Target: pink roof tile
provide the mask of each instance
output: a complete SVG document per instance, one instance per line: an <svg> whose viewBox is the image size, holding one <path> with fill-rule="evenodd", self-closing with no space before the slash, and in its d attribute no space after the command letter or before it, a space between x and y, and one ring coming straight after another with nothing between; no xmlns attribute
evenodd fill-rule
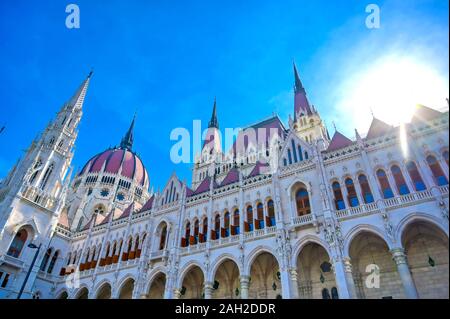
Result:
<svg viewBox="0 0 450 319"><path fill-rule="evenodd" d="M117 149L119 150L114 150L112 155L107 159L107 162L105 170L107 172L117 174L123 162L124 162L123 159L125 151L123 150ZM124 176L131 176L129 175L125 175L124 173ZM128 164L126 162L126 160L124 164Z"/></svg>
<svg viewBox="0 0 450 319"><path fill-rule="evenodd" d="M277 134L281 137L285 137L285 130L283 125L277 116L275 116L246 128L239 133L232 147L234 155L238 152L242 153L246 151L250 143L251 144L256 147L258 145L267 145L273 137ZM254 129L254 134L246 134L246 130L250 129Z"/></svg>
<svg viewBox="0 0 450 319"><path fill-rule="evenodd" d="M373 118L373 120L369 129L366 139L370 139L382 136L386 134L391 131L393 127L380 120L376 118Z"/></svg>
<svg viewBox="0 0 450 319"><path fill-rule="evenodd" d="M210 190L210 183L211 179L210 177L206 177L200 184L197 188L193 194L194 195L195 195L206 192Z"/></svg>
<svg viewBox="0 0 450 319"><path fill-rule="evenodd" d="M86 165L84 166L80 175L87 172L94 173L100 172L106 162L105 172L116 174L120 172L122 176L132 179L135 177L138 182L142 185L148 185L148 175L142 162L137 155L128 150L117 148L107 150L97 155L88 161Z"/></svg>
<svg viewBox="0 0 450 319"><path fill-rule="evenodd" d="M145 211L150 210L153 206L155 198L154 194L144 205L141 210L141 211Z"/></svg>
<svg viewBox="0 0 450 319"><path fill-rule="evenodd" d="M417 105L413 116L411 122L414 123L426 121L429 121L442 115L442 113L438 111L423 105Z"/></svg>
<svg viewBox="0 0 450 319"><path fill-rule="evenodd" d="M112 153L114 151L110 150L108 150L96 156L92 163L92 165L90 168L89 172L100 172L100 171L102 168L104 163Z"/></svg>
<svg viewBox="0 0 450 319"><path fill-rule="evenodd" d="M239 171L235 168L234 168L230 170L227 175L224 179L220 185L221 186L223 186L231 184L239 181Z"/></svg>
<svg viewBox="0 0 450 319"><path fill-rule="evenodd" d="M65 210L61 212L58 222L58 224L62 225L63 227L70 228L67 212Z"/></svg>
<svg viewBox="0 0 450 319"><path fill-rule="evenodd" d="M263 172L264 174L264 169L269 167L269 164L265 163L262 163L258 161L255 165L253 169L249 175L248 174L247 178L252 177L254 177L262 174Z"/></svg>
<svg viewBox="0 0 450 319"><path fill-rule="evenodd" d="M340 132L336 131L327 149L327 151L332 151L349 146L350 145L354 143L348 138L342 134Z"/></svg>
<svg viewBox="0 0 450 319"><path fill-rule="evenodd" d="M119 218L125 218L129 216L131 212L133 205L134 204L132 204L128 206Z"/></svg>

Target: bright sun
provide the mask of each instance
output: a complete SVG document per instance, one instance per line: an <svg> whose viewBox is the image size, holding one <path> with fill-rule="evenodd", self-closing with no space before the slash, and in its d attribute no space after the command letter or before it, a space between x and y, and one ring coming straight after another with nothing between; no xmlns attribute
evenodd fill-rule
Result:
<svg viewBox="0 0 450 319"><path fill-rule="evenodd" d="M410 121L417 104L422 104L434 108L440 109L446 105L445 99L448 95L448 81L434 69L412 57L400 57L391 55L380 59L376 61L344 83L345 91L349 95L341 102L346 114L351 114L355 126L363 132L367 130L371 120L370 112L373 112L374 116L390 124L394 125Z"/></svg>

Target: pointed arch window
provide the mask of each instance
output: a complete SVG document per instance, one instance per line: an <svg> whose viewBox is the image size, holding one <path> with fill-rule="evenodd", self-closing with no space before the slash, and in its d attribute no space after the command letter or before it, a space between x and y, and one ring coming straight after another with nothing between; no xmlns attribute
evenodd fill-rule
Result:
<svg viewBox="0 0 450 319"><path fill-rule="evenodd" d="M435 157L431 155L429 155L426 159L429 166L432 172L435 182L438 186L448 185L448 181L440 165Z"/></svg>
<svg viewBox="0 0 450 319"><path fill-rule="evenodd" d="M289 149L287 150L288 154L288 162L290 166L292 163L292 159L291 150Z"/></svg>
<svg viewBox="0 0 450 319"><path fill-rule="evenodd" d="M189 246L189 242L191 229L191 225L189 221L185 224L184 238L183 236L181 245L182 247L186 247Z"/></svg>
<svg viewBox="0 0 450 319"><path fill-rule="evenodd" d="M41 182L41 189L44 189L53 171L53 169L54 165L52 163L47 169L45 172L45 173Z"/></svg>
<svg viewBox="0 0 450 319"><path fill-rule="evenodd" d="M412 161L409 161L406 163L406 167L409 175L413 183L414 187L416 191L421 191L426 190L426 187L420 174L417 167L416 163Z"/></svg>
<svg viewBox="0 0 450 319"><path fill-rule="evenodd" d="M246 224L246 228L245 231L253 231L253 209L251 205L249 205L246 210L246 216L247 220L245 226Z"/></svg>
<svg viewBox="0 0 450 319"><path fill-rule="evenodd" d="M262 203L261 202L257 204L257 218L255 221L255 225L256 229L262 229L265 227L264 222L264 208Z"/></svg>
<svg viewBox="0 0 450 319"><path fill-rule="evenodd" d="M35 170L31 177L30 178L29 182L30 184L34 182L40 170L41 169L39 169L42 164L42 161L39 159L35 164L33 167L34 171Z"/></svg>
<svg viewBox="0 0 450 319"><path fill-rule="evenodd" d="M391 171L393 175L397 190L400 195L405 195L410 193L409 189L407 185L401 170L399 166L398 165L394 165L391 167Z"/></svg>
<svg viewBox="0 0 450 319"><path fill-rule="evenodd" d="M300 161L303 161L303 154L301 145L298 145L298 150Z"/></svg>
<svg viewBox="0 0 450 319"><path fill-rule="evenodd" d="M41 263L40 269L41 271L45 271L45 267L46 268L51 256L52 252L52 248L47 249L47 250Z"/></svg>
<svg viewBox="0 0 450 319"><path fill-rule="evenodd" d="M17 258L19 257L27 240L28 236L28 232L24 229L20 229L16 234L7 252L7 255Z"/></svg>
<svg viewBox="0 0 450 319"><path fill-rule="evenodd" d="M47 270L47 273L50 274L52 273L57 260L59 255L59 251L56 251L53 256L50 262L49 266Z"/></svg>
<svg viewBox="0 0 450 319"><path fill-rule="evenodd" d="M309 196L307 191L305 188L301 188L296 192L296 196L297 215L300 216L307 215L311 213L311 209L310 205Z"/></svg>
<svg viewBox="0 0 450 319"><path fill-rule="evenodd" d="M340 210L345 209L345 204L342 193L341 188L339 182L335 181L336 182L333 182L332 186L334 197L335 205L337 210Z"/></svg>
<svg viewBox="0 0 450 319"><path fill-rule="evenodd" d="M194 244L197 244L199 240L199 221L197 218L194 223Z"/></svg>
<svg viewBox="0 0 450 319"><path fill-rule="evenodd" d="M394 197L394 195L390 185L386 174L384 170L383 169L379 169L376 173L381 189L382 190L383 198L386 199Z"/></svg>
<svg viewBox="0 0 450 319"><path fill-rule="evenodd" d="M232 231L232 235L236 235L240 234L240 214L239 209L236 208L233 213L233 222Z"/></svg>
<svg viewBox="0 0 450 319"><path fill-rule="evenodd" d="M339 296L338 291L336 287L332 287L331 291L331 295L332 299L339 299Z"/></svg>
<svg viewBox="0 0 450 319"><path fill-rule="evenodd" d="M224 224L223 237L229 237L230 235L230 214L227 210L224 215Z"/></svg>
<svg viewBox="0 0 450 319"><path fill-rule="evenodd" d="M331 299L331 297L328 289L326 288L325 287L322 291L322 299Z"/></svg>
<svg viewBox="0 0 450 319"><path fill-rule="evenodd" d="M165 223L162 227L161 231L159 247L159 250L163 250L164 249L166 244L167 230L167 226Z"/></svg>
<svg viewBox="0 0 450 319"><path fill-rule="evenodd" d="M213 239L219 239L220 237L220 216L218 213L215 217L215 223L214 227L215 225L214 233L215 235Z"/></svg>
<svg viewBox="0 0 450 319"><path fill-rule="evenodd" d="M358 177L358 181L360 185L363 199L366 204L374 202L373 194L372 194L370 186L367 178L364 174L360 174Z"/></svg>
<svg viewBox="0 0 450 319"><path fill-rule="evenodd" d="M268 216L267 223L268 227L274 226L276 225L275 212L274 203L272 199L271 199L267 201Z"/></svg>
<svg viewBox="0 0 450 319"><path fill-rule="evenodd" d="M203 222L203 226L202 237L201 235L202 239L201 242L205 242L207 241L208 227L208 218L206 217L204 217Z"/></svg>
<svg viewBox="0 0 450 319"><path fill-rule="evenodd" d="M359 206L359 203L356 191L353 180L351 178L347 178L345 181L348 197L348 201L351 207L354 207Z"/></svg>

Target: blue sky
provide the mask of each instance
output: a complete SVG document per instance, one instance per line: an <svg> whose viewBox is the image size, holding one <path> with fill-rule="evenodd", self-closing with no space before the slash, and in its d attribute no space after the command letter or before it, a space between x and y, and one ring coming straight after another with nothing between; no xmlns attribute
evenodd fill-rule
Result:
<svg viewBox="0 0 450 319"><path fill-rule="evenodd" d="M81 10L81 28L69 30L65 26L67 1L38 1L5 0L0 2L0 91L2 110L0 125L6 125L6 129L0 136L0 176L4 176L36 135L70 97L93 66L94 74L87 97L73 165L80 168L90 157L108 147L119 143L135 111L137 116L134 148L145 163L154 187L162 187L175 169L180 177L190 182L191 173L188 165L173 165L168 154L173 144L169 138L171 130L177 127L191 128L193 119L201 119L206 126L210 116L213 100L217 96L220 127L239 127L265 118L275 112L286 122L293 108L292 84L292 60L295 59L310 100L320 112L333 134L332 121L351 138L355 127L364 132L371 121L370 108L377 110L372 98L362 102L352 95L360 79L375 66L393 57L394 65L405 57L430 71L437 84L433 86L433 97L426 96L418 102L442 109L448 96L448 0L370 1L299 1L110 1L74 0ZM365 25L365 6L375 2L381 9L381 28L369 30ZM412 91L430 91L419 81L427 78L412 73L411 78L419 79ZM360 107L358 118L347 106Z"/></svg>

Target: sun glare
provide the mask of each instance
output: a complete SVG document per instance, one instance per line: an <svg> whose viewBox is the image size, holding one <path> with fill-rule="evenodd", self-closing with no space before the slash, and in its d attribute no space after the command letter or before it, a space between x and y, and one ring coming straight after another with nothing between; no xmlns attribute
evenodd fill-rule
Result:
<svg viewBox="0 0 450 319"><path fill-rule="evenodd" d="M349 79L345 86L345 92L350 95L342 102L347 114L351 114L356 127L366 132L371 120L370 111L376 117L392 125L396 125L410 121L417 104L422 104L430 107L439 109L446 105L445 99L448 95L448 81L433 68L411 57L389 56L376 61L354 76Z"/></svg>

